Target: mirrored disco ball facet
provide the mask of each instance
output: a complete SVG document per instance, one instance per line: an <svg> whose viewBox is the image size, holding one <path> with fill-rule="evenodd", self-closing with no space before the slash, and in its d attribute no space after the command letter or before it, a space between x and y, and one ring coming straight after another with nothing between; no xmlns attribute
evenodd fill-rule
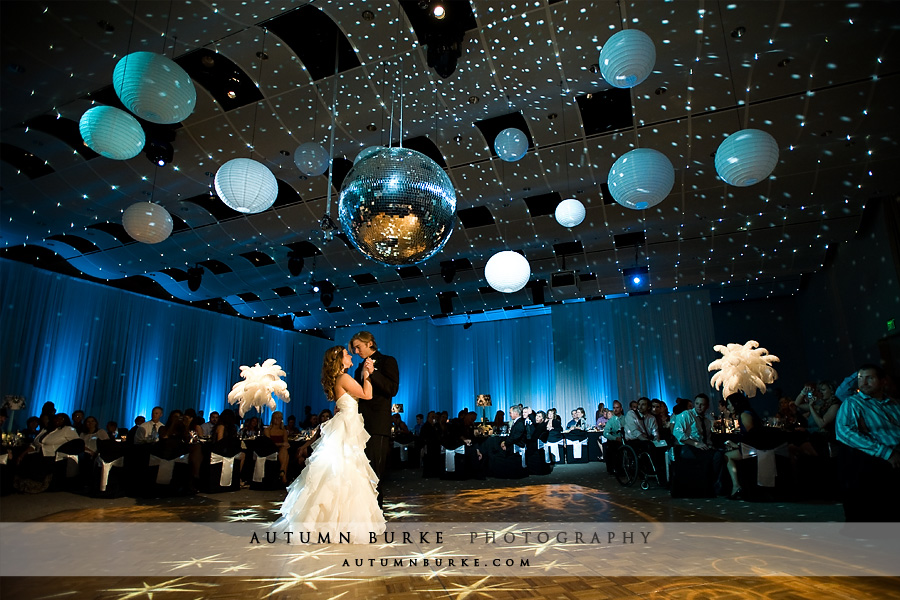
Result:
<svg viewBox="0 0 900 600"><path fill-rule="evenodd" d="M342 230L358 250L371 259L385 265L415 264L428 259L442 248L451 235L456 213L456 194L449 177L437 163L419 152L403 148L384 148L357 163L348 174L342 186L339 203L339 219Z"/></svg>

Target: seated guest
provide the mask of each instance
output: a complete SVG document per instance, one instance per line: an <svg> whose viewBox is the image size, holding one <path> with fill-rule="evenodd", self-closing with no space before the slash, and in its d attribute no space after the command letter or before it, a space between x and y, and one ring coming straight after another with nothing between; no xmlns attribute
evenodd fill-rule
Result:
<svg viewBox="0 0 900 600"><path fill-rule="evenodd" d="M296 427L296 418L294 415L290 415L287 420L286 428L288 437L292 437L296 436L300 434L300 430Z"/></svg>
<svg viewBox="0 0 900 600"><path fill-rule="evenodd" d="M686 410L693 408L693 404L690 399L682 398L676 398L675 405L672 411L673 418Z"/></svg>
<svg viewBox="0 0 900 600"><path fill-rule="evenodd" d="M208 438L212 436L216 429L219 416L219 413L216 411L212 411L209 416L209 420L201 425L201 437Z"/></svg>
<svg viewBox="0 0 900 600"><path fill-rule="evenodd" d="M572 419L567 424L565 432L568 433L576 430L585 431L587 430L587 422L585 416L585 411L583 407L579 407L572 411Z"/></svg>
<svg viewBox="0 0 900 600"><path fill-rule="evenodd" d="M462 464L457 463L458 468L452 473L445 472L441 473L441 478L460 479L467 479L472 478L483 479L485 470L482 452L473 444L474 434L474 424L477 417L477 413L466 411L465 416L448 421L448 427L442 439L442 446L450 452L462 447L464 448Z"/></svg>
<svg viewBox="0 0 900 600"><path fill-rule="evenodd" d="M55 419L56 409L54 403L50 401L43 404L41 413L39 417L40 425L40 430L42 431L55 428Z"/></svg>
<svg viewBox="0 0 900 600"><path fill-rule="evenodd" d="M319 419L318 414L312 414L308 420L308 429L312 430L316 430L319 425Z"/></svg>
<svg viewBox="0 0 900 600"><path fill-rule="evenodd" d="M437 423L437 414L433 411L429 411L420 433L420 441L422 448L421 460L423 467L423 478L436 477L440 475L441 469L441 433Z"/></svg>
<svg viewBox="0 0 900 600"><path fill-rule="evenodd" d="M159 433L160 438L168 437L167 430L173 426L175 422L183 422L183 412L178 409L173 409L170 413L164 426L160 428ZM176 435L181 436L180 430Z"/></svg>
<svg viewBox="0 0 900 600"><path fill-rule="evenodd" d="M723 398L718 401L719 411L719 420L724 422L733 420L734 416L728 408L727 405L727 401Z"/></svg>
<svg viewBox="0 0 900 600"><path fill-rule="evenodd" d="M803 388L795 400L795 404L806 422L806 429L810 434L810 440L802 444L798 449L801 453L809 455L828 456L828 443L834 440L834 424L841 401L836 397L834 384L823 381L818 384L815 389L809 384Z"/></svg>
<svg viewBox="0 0 900 600"><path fill-rule="evenodd" d="M188 408L183 412L183 417L187 431L193 436L200 437L202 436L202 430L203 418L197 415L196 411L192 408Z"/></svg>
<svg viewBox="0 0 900 600"><path fill-rule="evenodd" d="M134 426L127 432L126 436L128 444L134 444L139 430L146 420L144 416L138 415L134 420Z"/></svg>
<svg viewBox="0 0 900 600"><path fill-rule="evenodd" d="M67 414L54 412L53 421L36 436L31 446L17 457L17 462L15 486L21 491L28 493L35 493L45 491L49 486L52 475L53 460L59 447L68 442L80 438L72 426Z"/></svg>
<svg viewBox="0 0 900 600"><path fill-rule="evenodd" d="M72 425L68 416L64 413L56 413L54 416L54 424L52 429L46 430L37 436L30 450L32 452L39 452L46 457L54 457L58 448L67 442L80 438Z"/></svg>
<svg viewBox="0 0 900 600"><path fill-rule="evenodd" d="M504 411L499 410L495 413L495 417L493 423L494 427L499 428L505 425L505 416Z"/></svg>
<svg viewBox="0 0 900 600"><path fill-rule="evenodd" d="M220 455L229 457L237 455L241 452L241 442L238 434L237 423L237 418L234 412L230 409L224 409L219 416L213 438L213 442L211 448L212 452ZM241 458L239 465L234 466L242 473L245 456Z"/></svg>
<svg viewBox="0 0 900 600"><path fill-rule="evenodd" d="M251 439L259 436L260 432L260 422L258 417L254 416L246 420L240 434L241 439Z"/></svg>
<svg viewBox="0 0 900 600"><path fill-rule="evenodd" d="M289 459L289 435L288 431L283 424L283 413L279 411L272 412L272 420L270 426L264 429L263 435L271 439L278 449L278 456L280 467L280 479L285 485L288 481L286 476Z"/></svg>
<svg viewBox="0 0 900 600"><path fill-rule="evenodd" d="M722 469L724 453L714 448L712 441L712 421L707 414L710 400L706 394L698 394L695 398L692 409L681 412L675 419L673 430L673 437L677 445L684 446L680 450L682 458L690 458L707 459L712 461L713 475L717 481Z"/></svg>
<svg viewBox="0 0 900 600"><path fill-rule="evenodd" d="M776 418L780 420L784 429L788 431L793 431L797 429L803 428L803 424L800 419L796 405L787 397L784 396L779 399L779 408L776 414Z"/></svg>
<svg viewBox="0 0 900 600"><path fill-rule="evenodd" d="M416 414L416 423L413 430L413 436L420 437L422 427L424 423L424 414Z"/></svg>
<svg viewBox="0 0 900 600"><path fill-rule="evenodd" d="M333 417L332 411L326 408L321 411L320 412L317 417L318 422L319 426L320 426L329 420Z"/></svg>
<svg viewBox="0 0 900 600"><path fill-rule="evenodd" d="M651 414L657 419L657 428L659 432L660 439L666 441L669 446L676 444L672 433L673 424L669 416L667 404L658 399L653 399L651 402Z"/></svg>
<svg viewBox="0 0 900 600"><path fill-rule="evenodd" d="M110 439L106 430L99 430L99 424L96 418L92 416L89 416L84 420L82 433L79 435L85 442L85 450L91 457L96 456L98 450L97 445L97 441L104 441Z"/></svg>
<svg viewBox="0 0 900 600"><path fill-rule="evenodd" d="M160 434L160 430L162 427L161 420L163 412L163 407L157 406L152 409L151 416L151 420L140 424L135 434L134 441L135 444L146 444L158 441Z"/></svg>
<svg viewBox="0 0 900 600"><path fill-rule="evenodd" d="M563 439L563 429L561 425L561 418L556 413L557 411L555 407L548 410L547 417L547 436L546 443L557 443Z"/></svg>
<svg viewBox="0 0 900 600"><path fill-rule="evenodd" d="M506 439L501 442L501 448L508 454L513 453L517 447L524 449L527 445L527 438L525 421L521 415L521 409L514 405L509 409L510 419L509 433Z"/></svg>
<svg viewBox="0 0 900 600"><path fill-rule="evenodd" d="M25 428L21 432L26 444L31 444L39 433L38 429L40 425L40 419L36 416L32 416L27 419Z"/></svg>
<svg viewBox="0 0 900 600"><path fill-rule="evenodd" d="M837 439L850 448L841 455L840 477L844 493L844 508L846 521L894 522L898 520L897 499L900 494L900 402L887 395L888 379L884 370L877 365L867 364L860 367L857 373L858 392L847 396L839 408L835 426Z"/></svg>
<svg viewBox="0 0 900 600"><path fill-rule="evenodd" d="M112 440L117 440L119 436L118 426L117 422L113 421L108 421L105 428L107 435L107 439Z"/></svg>
<svg viewBox="0 0 900 600"><path fill-rule="evenodd" d="M595 420L595 429L602 430L609 419L610 411L606 409L604 403L600 403L599 406L603 409L599 409L597 416Z"/></svg>
<svg viewBox="0 0 900 600"><path fill-rule="evenodd" d="M402 416L398 413L394 413L392 416L392 435L396 436L402 434L411 434L409 429L405 422L402 421ZM466 410L466 414L462 415L461 419L464 419L468 413Z"/></svg>
<svg viewBox="0 0 900 600"><path fill-rule="evenodd" d="M72 426L79 435L84 432L84 422L85 414L83 410L75 410L72 414L71 420Z"/></svg>
<svg viewBox="0 0 900 600"><path fill-rule="evenodd" d="M538 441L546 442L548 437L548 422L546 414L544 411L537 411L534 415L534 422L532 436L529 442L536 450Z"/></svg>
<svg viewBox="0 0 900 600"><path fill-rule="evenodd" d="M300 422L300 426L305 429L309 429L314 427L311 423L312 412L311 411L311 406L307 405L304 408L304 413L303 417Z"/></svg>
<svg viewBox="0 0 900 600"><path fill-rule="evenodd" d="M510 418L509 435L496 444L496 438L489 438L485 443L488 455L488 471L491 476L501 478L519 478L527 476L520 453L524 453L527 442L525 423L521 416L521 409L516 405L511 405L508 410Z"/></svg>
<svg viewBox="0 0 900 600"><path fill-rule="evenodd" d="M636 408L629 411L625 417L625 441L641 441L647 443L660 440L657 419L650 412L650 400L645 397L641 397L637 402Z"/></svg>
<svg viewBox="0 0 900 600"><path fill-rule="evenodd" d="M621 402L616 399L613 403L613 411L604 428L603 436L606 440L603 444L603 456L609 472L615 472L618 466L618 449L624 441L625 421L624 423L625 416Z"/></svg>

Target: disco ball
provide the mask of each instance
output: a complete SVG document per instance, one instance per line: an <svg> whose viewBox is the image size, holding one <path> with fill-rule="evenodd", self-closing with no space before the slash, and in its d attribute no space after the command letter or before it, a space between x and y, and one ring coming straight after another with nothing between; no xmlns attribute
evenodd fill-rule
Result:
<svg viewBox="0 0 900 600"><path fill-rule="evenodd" d="M358 250L372 260L388 266L419 263L431 257L442 248L451 235L456 213L456 194L449 177L437 163L419 152L403 148L384 148L355 164L344 180L339 199L339 219L342 230Z"/></svg>

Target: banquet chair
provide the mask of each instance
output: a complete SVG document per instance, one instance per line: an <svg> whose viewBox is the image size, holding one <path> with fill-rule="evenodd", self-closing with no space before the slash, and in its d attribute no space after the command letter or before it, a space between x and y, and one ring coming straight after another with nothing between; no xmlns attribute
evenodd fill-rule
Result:
<svg viewBox="0 0 900 600"><path fill-rule="evenodd" d="M667 453L667 457L672 459L666 463L669 470L668 479L670 483L670 493L673 498L704 498L715 497L715 484L719 476L714 470L713 463L713 456L708 453L696 453L690 446L679 445L671 447Z"/></svg>
<svg viewBox="0 0 900 600"><path fill-rule="evenodd" d="M580 464L590 462L588 446L588 440L586 432L571 432L566 434L564 441L566 450L566 464Z"/></svg>
<svg viewBox="0 0 900 600"><path fill-rule="evenodd" d="M218 447L219 453L209 448L204 448L204 459L200 477L201 483L201 490L208 493L216 493L239 490L241 481L240 476L240 463L244 456L243 452L238 449L234 450L225 450Z"/></svg>
<svg viewBox="0 0 900 600"><path fill-rule="evenodd" d="M791 479L791 468L787 443L772 449L758 449L742 443L741 452L744 458L736 462L737 472L743 495L749 500L762 501L769 501L786 498L790 495Z"/></svg>
<svg viewBox="0 0 900 600"><path fill-rule="evenodd" d="M71 440L61 445L56 451L54 458L53 476L50 484L49 491L71 491L79 489L82 481L80 475L82 462L85 458L85 441L79 438Z"/></svg>
<svg viewBox="0 0 900 600"><path fill-rule="evenodd" d="M252 471L250 489L269 490L283 488L285 484L281 483L280 472L279 451L277 445L269 437L258 437L252 447L252 451L248 448Z"/></svg>
<svg viewBox="0 0 900 600"><path fill-rule="evenodd" d="M124 494L125 482L125 456L127 447L124 443L111 440L98 441L98 452L92 466L90 490L92 496L110 498L119 497Z"/></svg>

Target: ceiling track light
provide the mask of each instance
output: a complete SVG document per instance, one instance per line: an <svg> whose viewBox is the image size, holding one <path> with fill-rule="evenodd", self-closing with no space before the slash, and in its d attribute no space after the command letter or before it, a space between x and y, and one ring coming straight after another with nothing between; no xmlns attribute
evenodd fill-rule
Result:
<svg viewBox="0 0 900 600"><path fill-rule="evenodd" d="M187 279L188 287L191 292L195 292L199 290L204 272L204 268L196 264L196 266L188 269L187 274Z"/></svg>
<svg viewBox="0 0 900 600"><path fill-rule="evenodd" d="M304 266L304 258L295 252L293 251L288 254L288 270L291 276L297 277L302 273Z"/></svg>

